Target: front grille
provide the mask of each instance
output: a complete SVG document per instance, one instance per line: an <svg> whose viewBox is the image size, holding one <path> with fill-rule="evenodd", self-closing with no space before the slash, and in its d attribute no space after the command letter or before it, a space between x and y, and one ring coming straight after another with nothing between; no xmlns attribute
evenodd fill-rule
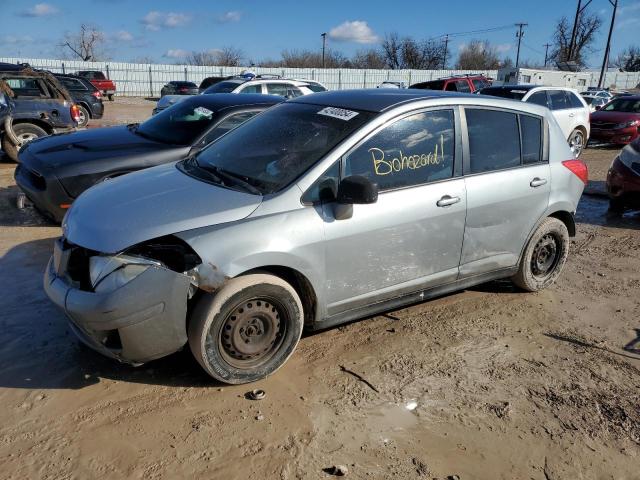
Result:
<svg viewBox="0 0 640 480"><path fill-rule="evenodd" d="M20 163L17 167L16 175L23 175L32 186L34 188L43 192L46 188L46 182L43 176L36 172L26 167L21 164Z"/></svg>
<svg viewBox="0 0 640 480"><path fill-rule="evenodd" d="M597 129L614 129L617 125L617 123L607 122L591 122L591 127Z"/></svg>

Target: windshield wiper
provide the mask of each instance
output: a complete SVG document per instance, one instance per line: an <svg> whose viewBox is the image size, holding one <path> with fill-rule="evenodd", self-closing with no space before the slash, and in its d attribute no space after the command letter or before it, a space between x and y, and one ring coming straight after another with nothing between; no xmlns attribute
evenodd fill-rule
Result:
<svg viewBox="0 0 640 480"><path fill-rule="evenodd" d="M185 160L185 164L196 167L205 172L210 179L215 183L217 183L221 185L226 186L225 182L217 174L215 169L207 166L200 165L194 157L190 157Z"/></svg>
<svg viewBox="0 0 640 480"><path fill-rule="evenodd" d="M199 164L201 168L205 168L209 171L212 171L216 174L236 184L241 186L250 193L258 195L262 195L262 192L248 182L248 178L236 173L225 170L215 166L209 166L205 167Z"/></svg>

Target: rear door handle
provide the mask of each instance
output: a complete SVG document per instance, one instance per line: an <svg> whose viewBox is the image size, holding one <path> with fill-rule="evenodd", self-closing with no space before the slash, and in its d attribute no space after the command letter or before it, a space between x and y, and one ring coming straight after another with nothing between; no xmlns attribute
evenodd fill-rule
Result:
<svg viewBox="0 0 640 480"><path fill-rule="evenodd" d="M534 188L544 185L547 183L547 180L536 177L537 178L532 179L530 183L530 186Z"/></svg>
<svg viewBox="0 0 640 480"><path fill-rule="evenodd" d="M461 201L460 197L452 197L448 195L444 195L441 199L437 201L436 205L439 207L446 207L457 203Z"/></svg>

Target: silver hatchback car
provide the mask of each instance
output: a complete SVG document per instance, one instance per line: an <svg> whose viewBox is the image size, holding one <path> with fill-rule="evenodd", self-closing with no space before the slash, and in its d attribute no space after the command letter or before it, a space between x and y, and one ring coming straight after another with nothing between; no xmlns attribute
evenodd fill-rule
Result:
<svg viewBox="0 0 640 480"><path fill-rule="evenodd" d="M496 98L432 91L396 89L328 92L298 98L273 107L219 139L192 158L127 175L88 189L73 205L63 223L63 236L56 241L54 254L46 270L44 284L49 297L68 314L71 328L85 343L103 354L136 365L169 354L189 345L197 360L212 377L227 383L246 383L265 377L281 367L294 350L304 328L320 329L495 279L510 278L523 289L534 292L551 284L559 275L568 255L569 237L575 234L574 214L587 178L586 166L574 157L549 109L540 106Z"/></svg>

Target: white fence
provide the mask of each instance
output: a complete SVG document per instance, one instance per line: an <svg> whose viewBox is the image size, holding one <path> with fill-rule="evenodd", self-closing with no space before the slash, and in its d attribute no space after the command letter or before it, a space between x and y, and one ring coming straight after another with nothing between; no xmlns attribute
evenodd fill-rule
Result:
<svg viewBox="0 0 640 480"><path fill-rule="evenodd" d="M28 63L35 68L50 70L55 73L71 73L81 70L102 70L116 83L118 95L152 97L158 96L163 85L172 80L186 80L199 84L205 77L235 75L242 71L244 67L225 67L158 64L143 64L112 62L87 62L66 60L18 58L0 58L0 62L13 63ZM431 80L456 74L475 73L482 73L491 78L498 78L498 70L473 71L457 70L394 70L271 68L256 67L251 69L258 74L276 74L288 78L308 79L322 82L331 90L362 88L372 88L385 81L401 81L408 85L418 82ZM607 72L604 83L607 87L613 85L620 89L635 88L640 82L640 72L629 73L615 72ZM600 72L587 72L590 76L586 86L597 86ZM558 85L553 86L565 86L565 82Z"/></svg>
<svg viewBox="0 0 640 480"><path fill-rule="evenodd" d="M246 67L225 67L158 64L142 64L111 62L90 62L44 59L16 58L0 58L0 62L13 63L28 63L34 68L50 70L55 73L71 73L81 70L101 70L116 83L117 95L151 97L158 96L162 87L171 80L186 80L198 84L207 76L225 76L238 74ZM372 88L385 81L400 81L408 84L435 79L455 74L474 73L482 73L492 78L496 78L497 70L477 71L447 70L381 70L345 69L271 68L253 67L250 69L258 74L275 74L283 77L314 80L321 82L331 90L362 88Z"/></svg>

